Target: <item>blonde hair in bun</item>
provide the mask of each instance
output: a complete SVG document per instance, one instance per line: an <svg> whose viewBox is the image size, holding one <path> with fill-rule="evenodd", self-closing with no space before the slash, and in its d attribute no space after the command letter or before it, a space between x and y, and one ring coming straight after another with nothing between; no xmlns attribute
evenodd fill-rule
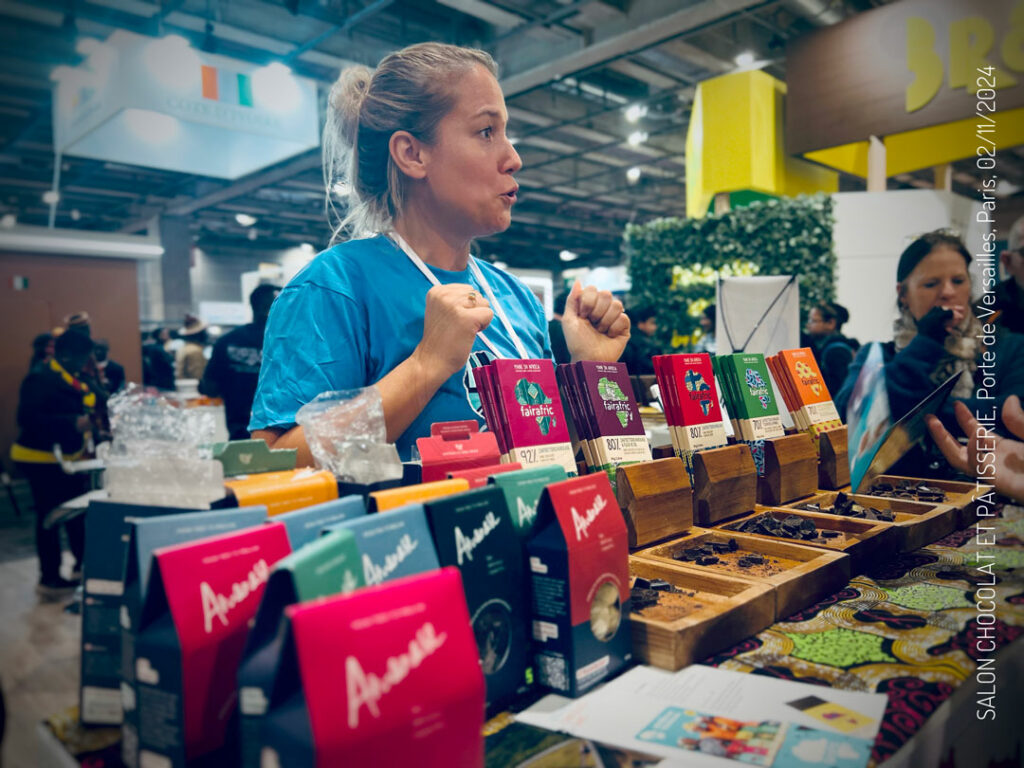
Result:
<svg viewBox="0 0 1024 768"><path fill-rule="evenodd" d="M497 68L490 55L482 50L438 43L420 43L390 54L382 60L374 72L364 66L351 66L342 71L330 91L323 140L323 162L328 215L332 225L332 244L346 234L357 237L370 235L387 229L403 207L406 180L391 159L389 146L390 138L396 131L405 130L427 143L433 142L437 126L455 105L457 81L475 66L482 66L497 77ZM347 212L342 216L334 203L333 187L340 182L348 185Z"/></svg>

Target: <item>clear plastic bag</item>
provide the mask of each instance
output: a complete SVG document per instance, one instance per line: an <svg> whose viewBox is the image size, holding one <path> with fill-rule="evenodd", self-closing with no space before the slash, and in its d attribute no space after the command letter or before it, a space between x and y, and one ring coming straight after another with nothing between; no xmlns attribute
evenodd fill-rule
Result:
<svg viewBox="0 0 1024 768"><path fill-rule="evenodd" d="M366 484L402 478L402 465L394 445L387 443L383 406L379 391L374 387L359 389L323 393L301 408L296 415L296 422L302 427L317 466L330 471L343 482Z"/></svg>

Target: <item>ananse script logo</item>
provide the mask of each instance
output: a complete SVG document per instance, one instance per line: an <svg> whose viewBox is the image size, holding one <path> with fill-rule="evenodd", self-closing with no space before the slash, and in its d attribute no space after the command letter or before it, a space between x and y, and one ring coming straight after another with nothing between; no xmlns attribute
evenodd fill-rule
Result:
<svg viewBox="0 0 1024 768"><path fill-rule="evenodd" d="M701 373L695 370L688 370L685 375L684 380L686 388L690 395L691 400L696 400L700 406L703 415L707 417L712 406L711 389Z"/></svg>

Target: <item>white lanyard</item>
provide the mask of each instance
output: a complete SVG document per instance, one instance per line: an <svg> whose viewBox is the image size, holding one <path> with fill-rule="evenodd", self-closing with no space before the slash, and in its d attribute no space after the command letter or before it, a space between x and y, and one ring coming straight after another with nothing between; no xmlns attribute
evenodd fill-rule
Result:
<svg viewBox="0 0 1024 768"><path fill-rule="evenodd" d="M529 359L529 355L503 309L497 300L490 286L472 256L469 256L469 266L471 273L483 289L486 294L492 308L498 316L505 330L511 339L521 359ZM441 284L436 275L432 272L418 255L397 231L391 230L389 234L409 259L430 282L436 286ZM485 346L499 359L506 358L485 335L482 330L476 334Z"/></svg>

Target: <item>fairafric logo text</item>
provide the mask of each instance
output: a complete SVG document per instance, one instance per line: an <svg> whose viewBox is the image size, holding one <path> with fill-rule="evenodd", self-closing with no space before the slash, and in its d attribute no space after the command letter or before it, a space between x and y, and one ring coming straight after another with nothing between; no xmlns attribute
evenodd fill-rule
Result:
<svg viewBox="0 0 1024 768"><path fill-rule="evenodd" d="M216 592L206 581L200 582L200 593L202 602L204 618L204 630L208 635L212 632L214 619L219 619L224 626L229 626L228 614L248 598L268 580L270 568L263 558L254 564L245 581L233 583L229 596Z"/></svg>
<svg viewBox="0 0 1024 768"><path fill-rule="evenodd" d="M462 566L464 558L471 561L473 551L499 524L499 520L493 511L489 511L479 527L474 530L471 536L466 536L458 526L454 526L454 532L458 565Z"/></svg>
<svg viewBox="0 0 1024 768"><path fill-rule="evenodd" d="M380 703L384 696L401 683L417 668L443 645L447 638L446 632L438 635L432 623L426 622L418 629L414 638L409 641L407 651L398 655L387 658L382 676L364 671L358 657L346 656L345 667L348 707L348 726L353 729L359 726L359 711L364 705L373 717L380 718Z"/></svg>
<svg viewBox="0 0 1024 768"><path fill-rule="evenodd" d="M583 537L589 537L588 529L597 517L600 512L607 506L607 502L603 496L597 496L594 501L593 505L586 510L582 515L572 506L571 511L577 540L581 541Z"/></svg>
<svg viewBox="0 0 1024 768"><path fill-rule="evenodd" d="M387 578L418 546L418 541L412 539L409 534L404 534L400 539L395 551L386 555L383 566L376 565L368 555L364 554L362 558L366 583L372 585L383 583Z"/></svg>

